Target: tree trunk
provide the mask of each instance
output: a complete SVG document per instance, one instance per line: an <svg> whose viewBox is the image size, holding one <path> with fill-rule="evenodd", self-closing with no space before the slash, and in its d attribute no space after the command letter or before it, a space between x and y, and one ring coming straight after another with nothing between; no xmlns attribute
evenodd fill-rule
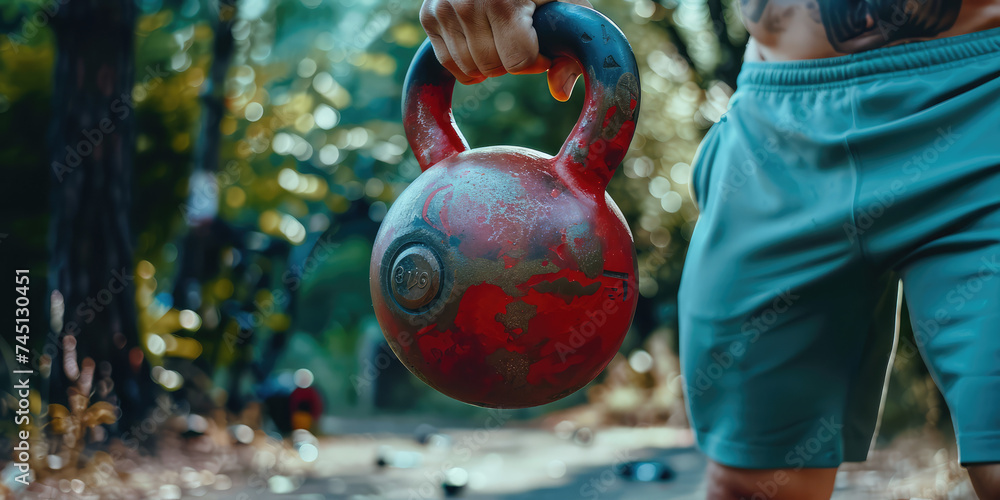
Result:
<svg viewBox="0 0 1000 500"><path fill-rule="evenodd" d="M216 21L212 63L208 77L200 89L201 116L192 172L189 181L188 201L183 212L188 231L181 246L181 259L173 296L175 307L179 309L198 309L201 305L201 287L204 282L218 273L218 264L222 247L232 243L223 237L229 232L216 227L222 223L217 217L219 198L222 189L217 180L221 137L220 126L225 109L224 102L225 82L232 58L234 42L232 35L232 26L236 16L235 0L219 0L219 13Z"/></svg>
<svg viewBox="0 0 1000 500"><path fill-rule="evenodd" d="M58 10L52 24L58 45L54 76L51 140L51 184L50 255L48 285L55 330L47 341L46 353L52 355L49 395L52 401L65 401L68 389L79 376L79 365L86 357L96 361L95 383L108 377L112 385L102 384L93 398L116 402L122 409L119 429L128 429L151 402L150 380L140 355L134 296L134 270L130 214L135 123L132 96L134 82L133 43L136 4L131 0L67 0ZM158 79L157 68L147 68Z"/></svg>

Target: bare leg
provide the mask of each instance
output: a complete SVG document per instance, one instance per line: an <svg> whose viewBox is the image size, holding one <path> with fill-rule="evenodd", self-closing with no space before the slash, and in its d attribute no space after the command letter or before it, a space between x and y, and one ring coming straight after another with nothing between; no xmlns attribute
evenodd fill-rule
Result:
<svg viewBox="0 0 1000 500"><path fill-rule="evenodd" d="M756 470L732 468L710 461L707 471L708 489L707 500L828 500L832 494L836 475L837 468L817 469L768 469Z"/></svg>
<svg viewBox="0 0 1000 500"><path fill-rule="evenodd" d="M988 464L969 465L967 469L970 475L971 481L978 495L981 500L1000 500L1000 463Z"/></svg>

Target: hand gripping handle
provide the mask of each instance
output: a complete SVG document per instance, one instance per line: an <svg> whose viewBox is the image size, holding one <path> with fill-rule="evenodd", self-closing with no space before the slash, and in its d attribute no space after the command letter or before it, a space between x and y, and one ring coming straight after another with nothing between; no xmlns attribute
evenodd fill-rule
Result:
<svg viewBox="0 0 1000 500"><path fill-rule="evenodd" d="M533 24L538 36L541 53L552 59L562 55L575 59L583 69L586 90L585 101L580 117L562 148L553 160L561 173L579 178L582 184L604 189L625 155L635 131L639 111L640 91L636 61L626 37L612 21L596 11L573 4L554 2L540 6L534 13ZM404 85L403 120L408 140L423 170L446 158L470 148L455 123L451 103L455 79L437 60L429 41L425 41L418 50L408 71Z"/></svg>

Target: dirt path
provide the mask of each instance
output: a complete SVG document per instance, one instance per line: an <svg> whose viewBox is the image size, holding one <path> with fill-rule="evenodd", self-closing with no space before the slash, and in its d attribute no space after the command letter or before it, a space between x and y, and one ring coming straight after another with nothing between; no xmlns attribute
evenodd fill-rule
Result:
<svg viewBox="0 0 1000 500"><path fill-rule="evenodd" d="M287 499L310 500L335 499L434 499L449 498L441 485L449 480L464 480L466 485L455 498L482 500L564 500L581 498L591 500L643 500L658 499L701 500L706 459L692 447L689 430L616 428L597 431L589 441L542 430L505 428L492 430L484 428L445 431L430 436L424 445L407 435L356 435L322 440L313 466L301 476L275 476L281 479L238 481L229 491L191 491L184 499ZM907 449L920 443L906 443L876 454L868 463L847 465L840 474L834 500L915 498L961 500L974 498L966 481L939 449ZM674 474L669 480L640 481L634 478L658 472L648 464L644 473L634 472L631 478L621 475L623 463L648 462L665 464ZM763 499L778 485L764 484ZM376 465L380 458L389 465ZM944 463L924 465L929 460Z"/></svg>

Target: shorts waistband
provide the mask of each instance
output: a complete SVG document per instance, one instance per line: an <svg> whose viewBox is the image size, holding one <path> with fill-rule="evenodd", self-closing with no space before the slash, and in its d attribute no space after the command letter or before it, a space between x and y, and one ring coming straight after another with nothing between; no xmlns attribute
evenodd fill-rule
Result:
<svg viewBox="0 0 1000 500"><path fill-rule="evenodd" d="M831 84L903 71L930 69L943 64L952 63L989 54L1000 55L1000 27L973 33L921 42L910 43L831 58L785 62L749 62L744 64L738 79L738 86L771 87Z"/></svg>

